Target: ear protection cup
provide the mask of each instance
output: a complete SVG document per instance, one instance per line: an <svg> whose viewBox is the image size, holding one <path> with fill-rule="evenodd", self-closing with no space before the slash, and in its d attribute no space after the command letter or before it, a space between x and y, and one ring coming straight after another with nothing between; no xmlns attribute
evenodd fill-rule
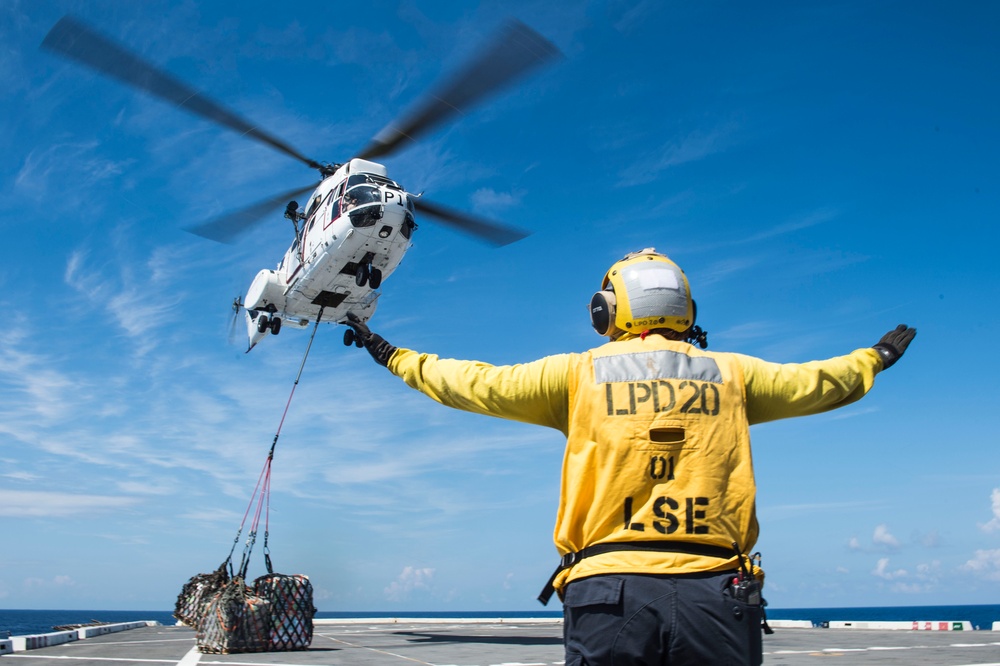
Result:
<svg viewBox="0 0 1000 666"><path fill-rule="evenodd" d="M597 291L591 299L590 308L591 322L593 327L598 334L602 336L612 336L615 331L616 299L613 291Z"/></svg>

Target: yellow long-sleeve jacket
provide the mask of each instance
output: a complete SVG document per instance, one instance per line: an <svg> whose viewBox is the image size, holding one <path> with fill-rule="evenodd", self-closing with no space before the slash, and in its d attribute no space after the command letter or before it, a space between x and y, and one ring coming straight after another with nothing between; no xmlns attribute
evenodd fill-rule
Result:
<svg viewBox="0 0 1000 666"><path fill-rule="evenodd" d="M387 367L409 385L441 403L458 409L555 428L567 437L554 541L561 556L600 544L623 544L624 548L581 559L559 573L553 583L557 591L576 578L611 573L683 573L734 570L737 565L734 542L743 554L751 551L758 536L749 425L784 418L819 413L852 403L867 394L883 364L876 350L864 347L844 356L799 364L775 364L741 354L704 351L653 333L644 338L629 336L586 352L550 356L529 363L506 366L447 359L398 348ZM668 545L674 552L656 549L628 549L638 547Z"/></svg>

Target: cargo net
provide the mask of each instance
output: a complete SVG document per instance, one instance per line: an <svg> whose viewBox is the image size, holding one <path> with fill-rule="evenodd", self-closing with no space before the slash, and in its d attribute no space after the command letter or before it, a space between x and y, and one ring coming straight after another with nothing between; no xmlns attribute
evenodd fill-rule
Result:
<svg viewBox="0 0 1000 666"><path fill-rule="evenodd" d="M230 579L227 569L227 565L225 561L216 572L208 574L198 574L192 577L183 587L177 599L173 616L182 623L193 628L197 628L199 619L204 616L214 596L223 589Z"/></svg>
<svg viewBox="0 0 1000 666"><path fill-rule="evenodd" d="M195 575L184 585L176 603L174 617L196 630L196 644L199 652L219 654L304 650L310 646L313 635L313 618L317 610L313 605L313 588L307 576L274 573L268 546L271 465L275 447L294 392L293 388L267 458L228 557L215 573ZM262 516L264 520L263 551L267 574L255 579L251 588L245 583L249 562ZM232 565L234 552L256 502L240 565L234 570ZM317 319L317 328L322 315L322 308Z"/></svg>
<svg viewBox="0 0 1000 666"><path fill-rule="evenodd" d="M203 653L229 654L234 653L264 652L269 650L270 618L270 605L267 600L257 596L245 585L242 578L236 576L211 601L205 614L201 617L197 627L196 642L199 651Z"/></svg>
<svg viewBox="0 0 1000 666"><path fill-rule="evenodd" d="M185 587L185 591L190 590L183 605L194 610L183 615L175 611L175 617L196 629L196 642L199 652L220 654L304 650L310 646L313 635L313 619L317 609L313 605L313 588L307 576L269 573L256 579L251 589L240 575L226 581L209 595L204 580L219 580L216 572L193 577ZM178 606L183 604L179 597Z"/></svg>
<svg viewBox="0 0 1000 666"><path fill-rule="evenodd" d="M266 600L270 605L270 650L281 651L307 649L311 643L313 635L313 618L317 610L313 605L313 589L308 577L301 575L288 575L271 573L255 579L254 589L258 597Z"/></svg>
<svg viewBox="0 0 1000 666"><path fill-rule="evenodd" d="M270 456L253 495L263 488L244 548L242 560L234 572L232 566L235 550L250 512L249 507L229 555L214 573L195 575L184 585L176 603L174 616L183 623L196 629L196 646L201 653L224 654L300 650L309 648L313 635L313 620L316 610L313 604L313 587L307 576L274 573L268 545L267 513L264 509L269 488ZM263 553L267 574L259 577L248 587L245 580L262 513L265 517Z"/></svg>

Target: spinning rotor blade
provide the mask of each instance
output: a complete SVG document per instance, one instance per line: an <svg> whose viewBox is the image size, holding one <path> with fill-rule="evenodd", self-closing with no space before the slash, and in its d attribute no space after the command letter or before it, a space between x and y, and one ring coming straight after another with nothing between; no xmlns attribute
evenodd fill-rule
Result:
<svg viewBox="0 0 1000 666"><path fill-rule="evenodd" d="M229 345L234 345L236 341L236 323L243 308L242 301L238 295L234 300L232 307L234 313L229 325L228 332L227 341Z"/></svg>
<svg viewBox="0 0 1000 666"><path fill-rule="evenodd" d="M313 189L317 186L313 184L286 192L258 202L239 210L225 214L194 226L185 227L186 231L208 239L223 243L231 243L239 236L248 231L276 208L290 200Z"/></svg>
<svg viewBox="0 0 1000 666"><path fill-rule="evenodd" d="M323 165L304 156L287 144L252 125L247 121L130 52L94 31L79 21L67 15L56 23L40 45L53 52L70 58L99 72L142 90L204 118L268 145L316 169L321 169Z"/></svg>
<svg viewBox="0 0 1000 666"><path fill-rule="evenodd" d="M461 112L487 94L500 88L515 78L558 54L558 49L550 42L529 27L517 21L512 21L492 44L462 70L446 85L426 97L421 105L399 122L387 125L357 157L370 159L390 154L398 149L404 141L411 140L457 113Z"/></svg>
<svg viewBox="0 0 1000 666"><path fill-rule="evenodd" d="M412 198L416 209L425 214L435 218L439 221L452 228L478 237L497 247L506 245L522 239L530 234L523 231L461 212L418 198Z"/></svg>

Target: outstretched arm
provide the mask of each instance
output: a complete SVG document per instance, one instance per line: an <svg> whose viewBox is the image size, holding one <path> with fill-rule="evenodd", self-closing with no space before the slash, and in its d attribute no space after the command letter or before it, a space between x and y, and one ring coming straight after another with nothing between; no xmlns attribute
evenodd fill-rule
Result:
<svg viewBox="0 0 1000 666"><path fill-rule="evenodd" d="M361 320L349 312L347 324L353 327L357 337L376 361L404 380L408 385L446 406L492 416L556 428L565 434L568 427L568 355L551 356L530 363L507 366L495 366L481 362L446 359L393 346L368 328Z"/></svg>
<svg viewBox="0 0 1000 666"><path fill-rule="evenodd" d="M555 428L566 434L568 426L568 387L567 380L569 356L565 354L546 357L529 363L504 366L494 366L483 362L446 359L401 348L393 355L388 368L409 385L442 404L466 411Z"/></svg>
<svg viewBox="0 0 1000 666"><path fill-rule="evenodd" d="M903 354L915 335L915 329L902 325L887 333L874 347L859 349L845 356L799 364L777 364L742 355L737 355L744 373L748 418L751 424L818 413L838 408L857 401L871 389L876 374L894 364Z"/></svg>

